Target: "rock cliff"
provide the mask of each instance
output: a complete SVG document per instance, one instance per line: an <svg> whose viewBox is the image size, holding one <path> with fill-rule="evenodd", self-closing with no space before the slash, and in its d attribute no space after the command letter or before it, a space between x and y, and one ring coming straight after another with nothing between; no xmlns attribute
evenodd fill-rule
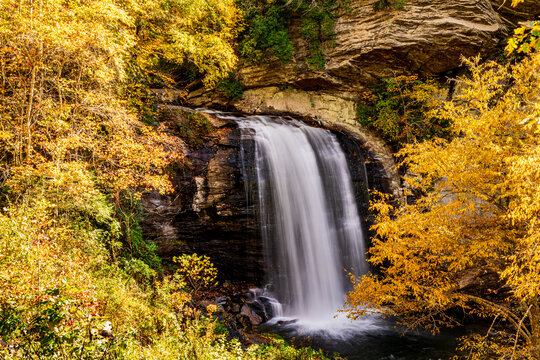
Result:
<svg viewBox="0 0 540 360"><path fill-rule="evenodd" d="M293 20L288 32L295 49L293 60L286 64L278 62L257 65L239 64L238 76L246 91L241 99L233 101L226 99L221 93L201 88L190 93L187 101L194 106L224 106L251 113L284 112L302 116L311 116L329 123L339 123L356 127L362 133L366 132L355 124L355 103L359 92L382 78L411 74L438 75L443 81L449 72L460 68L462 57L481 56L497 53L504 44L504 40L519 21L536 19L540 14L540 3L536 0L526 0L516 8L511 7L508 0L424 0L406 1L403 9L374 10L377 0L350 0L338 11L334 28L335 39L322 44L322 49L326 60L325 69L319 71L311 70L306 61L309 46L300 34L300 19Z"/></svg>
<svg viewBox="0 0 540 360"><path fill-rule="evenodd" d="M167 263L184 252L208 255L217 267L222 279L232 279L237 281L258 284L264 275L263 253L259 234L259 226L254 216L253 205L247 203L240 158L240 133L233 122L223 121L205 114L215 128L210 134L199 139L201 143L196 146L186 146L184 165L170 170L175 192L169 195L161 195L156 192L146 193L141 200L146 214L142 223L145 235L158 244L158 253ZM169 107L169 119L173 124L187 115L184 109Z"/></svg>
<svg viewBox="0 0 540 360"><path fill-rule="evenodd" d="M309 46L299 33L300 19L293 20L289 32L295 51L292 61L284 65L278 62L255 66L244 64L239 67L239 78L247 89L275 86L291 86L302 90L357 91L382 78L405 74L440 74L460 66L461 58L479 55L484 56L495 50L501 40L505 38L513 24L525 17L533 18L540 13L538 1L528 0L516 10L506 5L499 7L503 0L424 0L406 1L403 9L374 10L377 0L352 0L340 8L334 28L335 39L322 44L326 62L325 70L319 71L311 70L305 61ZM191 93L192 102L202 102L198 99L204 91Z"/></svg>
<svg viewBox="0 0 540 360"><path fill-rule="evenodd" d="M295 49L295 56L292 62L284 66L275 63L262 66L245 66L240 68L240 78L247 88L290 85L307 90L357 90L382 78L405 74L437 74L459 67L462 56L485 55L494 50L508 30L507 26L493 7L489 0L423 0L407 1L404 8L400 10L374 10L375 1L351 0L348 6L342 6L334 28L335 41L323 44L327 67L322 71L311 71L305 62L308 46L299 33L299 22L293 22L290 32Z"/></svg>
<svg viewBox="0 0 540 360"><path fill-rule="evenodd" d="M353 158L357 152L367 161L366 167L370 175L371 187L400 196L401 188L393 154L383 142L356 122L356 100L359 92L382 78L406 74L439 75L443 80L447 73L461 67L461 57L484 56L499 50L503 40L517 23L540 15L539 0L527 0L515 10L502 0L408 0L402 10L388 9L376 12L374 5L377 0L348 0L336 15L335 39L322 44L326 62L324 70L311 70L306 62L309 46L300 34L300 19L293 20L288 32L295 49L293 60L287 64L240 65L238 74L245 90L242 98L232 101L219 92L200 88L189 93L188 104L193 106L226 107L249 113L284 113L307 118L342 135L342 144ZM239 134L233 123L215 124L226 136L205 140L204 146L189 150L186 156L191 166L175 172L175 186L181 191L172 197L152 193L143 198L148 215L145 220L145 229L158 244L162 256L169 258L184 251L208 253L226 278L258 283L263 277L263 258L254 203L247 202L239 157ZM175 101L175 94L160 94L167 101Z"/></svg>

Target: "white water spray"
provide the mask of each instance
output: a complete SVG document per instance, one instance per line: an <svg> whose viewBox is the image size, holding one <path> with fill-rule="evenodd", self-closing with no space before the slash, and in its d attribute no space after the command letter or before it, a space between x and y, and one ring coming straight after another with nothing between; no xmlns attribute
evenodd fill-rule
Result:
<svg viewBox="0 0 540 360"><path fill-rule="evenodd" d="M254 139L256 152L256 168L262 233L273 292L284 306L284 315L298 318L302 321L314 323L327 322L343 304L343 297L347 290L347 272L352 271L357 275L366 271L364 241L348 168L345 156L335 136L326 130L308 126L298 121L260 116L254 116L237 120L244 137Z"/></svg>

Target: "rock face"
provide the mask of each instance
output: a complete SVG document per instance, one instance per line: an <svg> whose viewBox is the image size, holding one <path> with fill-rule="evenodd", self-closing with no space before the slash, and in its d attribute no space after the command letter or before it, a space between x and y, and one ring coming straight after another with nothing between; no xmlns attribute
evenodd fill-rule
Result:
<svg viewBox="0 0 540 360"><path fill-rule="evenodd" d="M306 58L310 56L309 50L310 46L300 33L301 19L292 19L289 29L289 36L295 49L293 59L285 65L277 61L272 63L259 65L239 64L238 77L246 89L277 87L281 89L290 87L307 91L344 92L340 97L347 97L384 78L412 74L427 75L442 74L460 67L462 57L484 56L494 52L505 38L520 21L537 19L540 15L540 3L536 0L524 0L515 8L511 6L511 0L423 0L405 1L403 9L393 9L390 5L387 9L376 10L375 4L381 0L349 0L337 10L334 30L335 38L320 45L326 60L325 69L321 71L312 69L307 65ZM223 103L232 104L224 99L209 99L203 88L188 95L189 101L195 104Z"/></svg>
<svg viewBox="0 0 540 360"><path fill-rule="evenodd" d="M307 90L328 90L353 91L375 82L381 78L405 74L437 74L459 67L462 56L468 57L487 54L493 50L508 30L504 22L488 0L424 0L406 1L405 6L402 10L389 9L376 11L374 7L376 0L352 0L341 11L334 26L335 42L323 44L324 53L327 60L325 71L311 71L305 62L308 46L300 35L298 22L293 22L290 30L291 38L296 50L294 60L285 66L274 65L242 67L240 71L241 80L248 88L269 86L288 85Z"/></svg>
<svg viewBox="0 0 540 360"><path fill-rule="evenodd" d="M378 170L375 183L381 184L381 188L397 197L401 197L402 192L400 176L395 168L396 163L391 151L380 138L361 126L356 119L356 104L352 93L340 92L314 91L306 91L295 89L281 89L277 87L264 87L245 91L243 98L233 103L237 110L248 113L281 114L288 114L302 118L309 117L321 126L346 133L357 141L368 155L366 160L375 164ZM192 99L192 104L196 105L219 106L224 104L224 99L219 98L219 94L215 93L207 97L197 97ZM375 173L367 171L371 174Z"/></svg>
<svg viewBox="0 0 540 360"><path fill-rule="evenodd" d="M220 127L201 147L189 149L186 154L186 166L172 170L175 193L171 195L161 195L155 192L145 194L142 200L145 214L142 225L146 236L158 244L158 253L166 262L185 252L208 255L218 269L221 278L254 284L258 284L264 276L262 245L260 240L258 224L254 216L253 205L248 206L244 187L240 155L240 133L234 123L223 122L213 118L214 123Z"/></svg>
<svg viewBox="0 0 540 360"><path fill-rule="evenodd" d="M154 241L158 246L158 254L167 262L184 253L194 253L208 255L219 270L220 277L239 284L264 285L265 267L258 213L255 177L251 172L255 169L253 143L248 141L241 142L241 134L235 122L221 120L208 115L217 129L199 146L185 149L186 165L172 170L173 182L176 192L171 195L161 195L156 192L146 193L141 200L146 214L142 222L145 237ZM341 144L349 160L351 176L360 208L360 214L366 220L368 216L368 200L365 190L366 186L385 192L392 192L392 181L380 156L356 134L336 126L331 127Z"/></svg>
<svg viewBox="0 0 540 360"><path fill-rule="evenodd" d="M526 0L523 12L516 15L508 6L498 7L503 0L424 0L406 1L402 10L389 9L376 11L374 5L379 0L351 0L339 10L334 28L335 40L321 45L327 62L323 71L310 70L305 60L309 55L309 46L300 34L300 19L293 20L288 32L295 49L294 58L288 64L274 63L256 66L241 65L238 72L245 89L242 99L234 101L227 100L218 93L200 89L189 94L188 99L191 104L197 106L228 106L247 113L285 113L318 119L324 126L353 133L384 166L387 180L394 195L400 195L400 179L395 170L395 162L391 152L385 145L356 121L356 104L358 93L382 78L412 74L443 74L460 66L462 57L488 54L494 50L522 15L530 16L539 12L537 0Z"/></svg>

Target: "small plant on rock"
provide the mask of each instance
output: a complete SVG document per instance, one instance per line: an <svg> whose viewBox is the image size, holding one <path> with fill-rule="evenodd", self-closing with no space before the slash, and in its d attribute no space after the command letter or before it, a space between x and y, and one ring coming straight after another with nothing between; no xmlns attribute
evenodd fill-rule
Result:
<svg viewBox="0 0 540 360"><path fill-rule="evenodd" d="M179 257L174 257L173 261L179 264L179 268L177 273L183 277L186 283L192 290L193 297L196 297L201 290L209 290L215 286L216 286L217 270L211 262L209 257L204 255L200 256L195 253L191 254L184 254Z"/></svg>

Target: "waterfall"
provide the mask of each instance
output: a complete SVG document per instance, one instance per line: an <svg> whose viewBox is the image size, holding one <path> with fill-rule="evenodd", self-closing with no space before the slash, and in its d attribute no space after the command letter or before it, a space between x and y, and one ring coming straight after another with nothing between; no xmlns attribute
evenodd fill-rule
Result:
<svg viewBox="0 0 540 360"><path fill-rule="evenodd" d="M270 283L277 298L284 306L285 315L314 321L332 316L343 304L343 297L348 287L347 273L351 271L356 274L366 272L364 240L348 168L345 156L336 138L330 131L308 126L299 121L265 116L252 116L237 119L244 138L252 140L255 145L255 162L262 233Z"/></svg>
<svg viewBox="0 0 540 360"><path fill-rule="evenodd" d="M408 334L391 319L381 317L376 310L366 306L367 316L351 321L341 314L335 318L336 310L343 306L343 297L351 287L345 273L351 271L355 276L367 272L362 229L346 158L336 138L330 131L309 126L299 121L272 116L255 116L228 113L207 109L197 109L238 124L242 136L240 156L248 205L246 214L257 208L263 238L268 280L266 286L250 289L248 294L249 304L270 321L260 325L259 330L276 333L293 343L299 339L301 345L308 343L329 353L337 352L351 360L371 360L392 359L413 360L450 358L457 344L457 338L466 334L453 329L442 336L434 337L422 331ZM367 178L355 172L355 179L367 185ZM363 170L366 177L365 164L358 162L356 170Z"/></svg>

